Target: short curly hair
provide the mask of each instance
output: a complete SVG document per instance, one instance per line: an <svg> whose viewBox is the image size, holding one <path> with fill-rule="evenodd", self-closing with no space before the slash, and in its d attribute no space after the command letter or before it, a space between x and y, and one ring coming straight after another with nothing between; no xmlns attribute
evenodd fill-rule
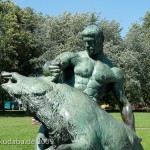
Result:
<svg viewBox="0 0 150 150"><path fill-rule="evenodd" d="M91 24L93 25L89 25L86 27L85 28L82 32L82 34L81 32L82 37L93 36L94 35L99 36L102 40L103 43L104 41L104 37L102 29L97 25L95 24Z"/></svg>

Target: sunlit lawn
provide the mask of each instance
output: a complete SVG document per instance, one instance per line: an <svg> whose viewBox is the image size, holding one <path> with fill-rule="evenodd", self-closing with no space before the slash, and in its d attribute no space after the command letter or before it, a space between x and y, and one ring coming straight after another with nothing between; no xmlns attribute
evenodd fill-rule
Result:
<svg viewBox="0 0 150 150"><path fill-rule="evenodd" d="M15 140L16 143L22 142L27 142L27 144L4 144L0 144L0 150L30 150L34 149L34 143L39 127L39 125L32 125L32 117L22 116L16 117L4 117L0 116L0 140L6 140L4 141L9 142L13 143L13 142L9 140ZM31 145L30 142L33 142Z"/></svg>
<svg viewBox="0 0 150 150"><path fill-rule="evenodd" d="M0 150L30 150L34 149L34 144L30 144L29 142L34 142L39 128L39 125L32 125L31 122L32 117L22 116L17 117L15 116L6 116L0 115L0 141L1 143L3 139L6 142L12 142L10 143L14 142L9 140L15 140L15 143L17 140L21 140L17 142L20 142L25 141L29 144L1 144L0 142ZM142 144L144 148L144 150L150 150L150 113L135 113L136 127L136 131L138 135L138 136L142 138ZM120 114L118 113L111 113L111 115L120 121L121 121Z"/></svg>

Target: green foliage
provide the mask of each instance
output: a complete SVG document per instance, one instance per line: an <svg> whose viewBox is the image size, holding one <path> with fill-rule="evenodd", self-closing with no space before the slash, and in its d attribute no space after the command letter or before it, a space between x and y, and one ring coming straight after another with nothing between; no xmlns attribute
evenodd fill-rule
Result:
<svg viewBox="0 0 150 150"><path fill-rule="evenodd" d="M150 29L149 23L150 17L150 12L147 12L147 13L143 19L143 23L144 24L140 25L136 23L133 23L125 39L124 38L124 43L125 47L124 51L121 56L122 56L122 65L125 71L127 83L126 81L126 90L127 96L128 94L131 100L132 98L132 102L137 103L142 102L140 103L146 102L144 103L150 105L150 93L149 95L150 87L150 52L149 54L150 48L150 43L149 45L150 37Z"/></svg>
<svg viewBox="0 0 150 150"><path fill-rule="evenodd" d="M29 67L28 61L32 58L37 55L37 52L35 52L36 48L36 44L34 42L34 30L35 30L38 19L38 17L31 8L29 8L21 9L12 2L10 1L6 1L4 2L0 2L0 23L1 21L0 28L0 51L1 55L0 60L1 64L0 65L1 70L15 71L20 72L24 74L28 74L30 69L28 69Z"/></svg>
<svg viewBox="0 0 150 150"><path fill-rule="evenodd" d="M147 12L147 13L143 19L143 23L142 25L135 23L133 23L129 30L128 34L126 36L123 40L119 37L119 31L122 29L118 26L117 30L110 28L114 26L110 24L108 24L105 28L105 32L104 30L105 37L104 50L107 55L112 61L116 65L124 70L125 78L125 84L124 86L125 90L125 94L128 98L130 102L134 104L138 104L139 103L145 105L150 105L150 93L149 95L150 87L150 52L149 54L150 48L150 42L149 44L150 38L150 30L149 22L150 12ZM115 31L113 37L111 31ZM101 26L103 25L102 23ZM116 41L118 42L113 42Z"/></svg>
<svg viewBox="0 0 150 150"><path fill-rule="evenodd" d="M47 61L45 60L50 60L54 59L57 55L64 51L77 51L82 50L83 46L82 38L81 37L80 33L86 25L90 24L96 21L98 17L92 12L90 13L83 13L81 14L77 13L73 15L69 12L64 12L63 14L57 17L47 16L43 17L43 19L38 23L38 27L36 31L35 32L36 37L36 42L39 43L41 50L44 53L38 58L36 58L32 60L32 63L38 68L42 67L42 65Z"/></svg>
<svg viewBox="0 0 150 150"><path fill-rule="evenodd" d="M113 42L114 46L115 45L121 44L120 43L122 40L121 34L120 34L122 30L122 28L121 28L119 23L114 20L110 21L105 19L101 19L103 20L100 20L99 24L100 26L103 30L105 39L105 43L112 42Z"/></svg>
<svg viewBox="0 0 150 150"><path fill-rule="evenodd" d="M43 65L47 60L51 60L55 58L59 53L66 51L79 51L83 49L83 44L82 39L80 33L85 26L93 23L97 23L103 30L105 38L104 43L104 52L111 61L117 66L123 69L125 74L125 92L129 100L133 103L143 103L150 104L150 52L150 11L147 12L143 18L143 24L133 23L129 30L127 36L123 39L120 33L122 29L119 23L114 20L110 21L106 19L100 19L99 20L100 16L93 12L85 13L75 13L74 15L69 12L65 12L61 15L57 17L49 16L51 15L43 16L38 14L32 9L28 7L24 9L22 9L17 6L12 2L7 0L8 1L0 1L0 22L1 20L0 29L0 71L4 70L9 71L16 71L20 73L25 75L42 73L41 69ZM114 105L112 102L112 106Z"/></svg>

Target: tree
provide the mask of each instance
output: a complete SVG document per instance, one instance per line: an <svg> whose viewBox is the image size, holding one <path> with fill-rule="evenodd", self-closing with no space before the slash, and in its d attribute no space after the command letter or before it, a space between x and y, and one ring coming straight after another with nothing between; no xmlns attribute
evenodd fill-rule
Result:
<svg viewBox="0 0 150 150"><path fill-rule="evenodd" d="M120 62L121 62L126 74L126 80L129 82L126 82L126 87L125 87L127 95L132 99L133 103L141 103L145 102L146 104L150 104L149 100L150 98L149 92L150 88L150 68L150 63L149 58L150 60L149 47L150 34L149 27L149 22L147 22L150 18L149 12L148 12L143 19L143 23L144 24L140 25L136 23L133 23L125 39L124 38L124 43L125 47L124 51L121 56Z"/></svg>
<svg viewBox="0 0 150 150"><path fill-rule="evenodd" d="M0 23L1 21L0 28L0 51L1 55L0 60L1 64L0 65L1 70L11 71L15 71L19 72L23 74L29 74L29 72L31 72L29 65L29 60L34 57L38 55L38 54L36 50L36 44L34 41L34 34L33 34L36 27L36 25L39 19L39 15L35 14L33 10L30 8L21 9L12 2L10 1L3 1L5 2L0 2Z"/></svg>
<svg viewBox="0 0 150 150"><path fill-rule="evenodd" d="M149 43L150 39L150 11L148 11L143 18L143 23L142 27L143 31L142 36L143 34L143 43L142 41L143 49L143 64L142 62L143 66L142 67L144 68L144 72L143 73L145 77L143 82L142 80L142 89L144 101L149 105L150 105L150 91L149 93L150 89L150 41Z"/></svg>
<svg viewBox="0 0 150 150"><path fill-rule="evenodd" d="M33 70L32 71L32 67L30 64L30 60L31 58L39 56L40 50L39 52L36 48L38 43L35 43L34 36L34 32L36 28L37 23L41 16L40 14L36 14L32 9L28 7L24 9L22 9L17 6L12 2L8 0L6 1L0 1L0 53L0 73L5 70L6 71L15 71L25 75L29 75ZM8 96L0 89L0 98L2 101L7 99Z"/></svg>
<svg viewBox="0 0 150 150"><path fill-rule="evenodd" d="M35 32L36 42L39 43L41 49L41 53L42 51L44 53L38 58L33 59L32 62L37 69L41 70L41 69L43 65L47 60L51 60L53 59L59 54L64 51L78 51L82 49L83 48L83 44L80 33L86 25L93 23L97 19L96 15L94 18L94 14L93 12L89 13L83 13L81 14L77 13L74 15L73 15L69 12L64 12L63 14L57 17L47 16L43 17L43 19L38 23L38 27Z"/></svg>
<svg viewBox="0 0 150 150"><path fill-rule="evenodd" d="M49 16L51 15L43 16L40 14L35 13L34 10L28 7L24 9L22 9L17 6L11 1L7 0L8 1L0 1L0 51L1 54L0 59L0 71L4 70L9 71L16 71L24 75L35 74L37 75L42 73L42 67L44 63L48 60L53 60L59 53L66 51L78 51L83 49L83 44L81 34L80 34L84 27L88 25L93 23L97 23L103 30L105 38L104 43L104 52L113 63L117 66L123 69L125 74L125 92L129 100L134 103L144 102L150 105L150 93L149 95L150 87L150 52L150 14L149 10L143 18L143 22L141 25L137 23L133 23L130 28L128 33L124 39L121 36L121 28L119 23L114 20L110 21L106 19L100 19L100 16L93 12L85 13L75 13L74 15L69 12L65 12L61 15L57 17Z"/></svg>

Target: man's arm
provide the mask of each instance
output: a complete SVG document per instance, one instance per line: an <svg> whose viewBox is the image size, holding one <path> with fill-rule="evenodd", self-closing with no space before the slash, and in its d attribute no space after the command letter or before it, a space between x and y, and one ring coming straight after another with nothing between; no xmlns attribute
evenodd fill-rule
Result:
<svg viewBox="0 0 150 150"><path fill-rule="evenodd" d="M59 55L53 60L52 61L48 61L44 64L43 69L43 74L46 76L52 76L54 77L54 81L58 80L60 76L62 70L63 70L71 64L71 60L76 56L76 53L70 52L66 52L62 53Z"/></svg>
<svg viewBox="0 0 150 150"><path fill-rule="evenodd" d="M126 124L131 128L134 130L135 130L135 128L134 115L132 110L131 105L128 100L124 94L123 85L124 78L124 74L122 70L116 67L113 67L112 70L114 74L114 83L112 91L116 99L119 104L121 112L121 115L124 122Z"/></svg>
<svg viewBox="0 0 150 150"><path fill-rule="evenodd" d="M128 125L131 129L135 130L135 125L134 116L133 112L131 108L131 105L124 94L123 89L122 83L115 83L113 89L114 96L115 96L117 101L118 101L120 107L122 119L123 119L124 123Z"/></svg>
<svg viewBox="0 0 150 150"><path fill-rule="evenodd" d="M70 65L71 64L71 60L77 56L77 53L71 52L64 52L60 54L55 58L55 60L59 59L61 62L61 68L64 69Z"/></svg>

